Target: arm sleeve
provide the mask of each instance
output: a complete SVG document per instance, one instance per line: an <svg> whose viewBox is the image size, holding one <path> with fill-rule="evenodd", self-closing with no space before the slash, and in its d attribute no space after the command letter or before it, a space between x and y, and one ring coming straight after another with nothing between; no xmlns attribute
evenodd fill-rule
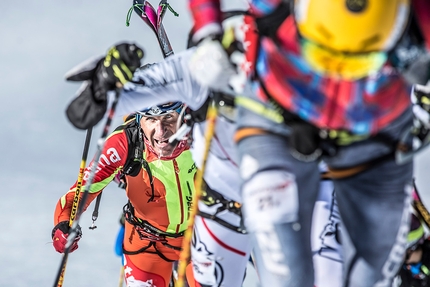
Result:
<svg viewBox="0 0 430 287"><path fill-rule="evenodd" d="M203 38L211 34L222 34L221 15L220 0L189 0L188 5L191 12L194 23L193 28L193 39L196 43Z"/></svg>
<svg viewBox="0 0 430 287"><path fill-rule="evenodd" d="M128 152L128 146L126 134L124 130L112 133L106 140L94 178L89 190L88 199L84 207L84 212L90 204L105 187L113 180L115 176L122 168L126 160ZM72 210L74 198L77 186L77 181L64 196L61 197L57 203L54 214L54 225L55 225L62 221L68 221ZM94 164L94 159L85 170L81 189L80 190L80 199L82 198L83 192L86 188L86 184L91 171L91 168Z"/></svg>
<svg viewBox="0 0 430 287"><path fill-rule="evenodd" d="M134 74L133 81L126 84L120 97L116 110L117 115L123 116L136 111L142 110L153 105L161 104L172 101L181 101L187 104L191 109L195 110L201 107L207 98L209 91L207 87L203 87L194 80L189 72L188 63L191 56L195 49L193 48L169 57L162 61L147 68L137 70Z"/></svg>
<svg viewBox="0 0 430 287"><path fill-rule="evenodd" d="M192 41L195 43L212 34L221 34L223 30L222 24L222 12L220 0L189 0L189 8L192 14L192 17L194 21ZM263 17L270 14L275 11L278 6L285 0L248 0L247 2L249 11L256 17Z"/></svg>

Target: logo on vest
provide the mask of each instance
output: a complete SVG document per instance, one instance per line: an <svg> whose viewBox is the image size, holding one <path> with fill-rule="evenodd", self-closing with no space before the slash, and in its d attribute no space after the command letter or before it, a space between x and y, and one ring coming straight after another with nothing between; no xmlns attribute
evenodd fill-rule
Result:
<svg viewBox="0 0 430 287"><path fill-rule="evenodd" d="M194 162L193 164L190 168L189 170L188 168L188 172L189 174L193 172L193 170L197 169L196 168L196 164Z"/></svg>

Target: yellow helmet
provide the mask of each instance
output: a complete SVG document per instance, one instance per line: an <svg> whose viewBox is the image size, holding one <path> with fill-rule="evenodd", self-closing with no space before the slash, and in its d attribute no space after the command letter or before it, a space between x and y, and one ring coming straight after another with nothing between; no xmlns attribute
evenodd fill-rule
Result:
<svg viewBox="0 0 430 287"><path fill-rule="evenodd" d="M304 38L333 51L348 53L363 53L377 51L386 51L392 48L403 34L409 18L410 0L295 0L294 14L299 32Z"/></svg>

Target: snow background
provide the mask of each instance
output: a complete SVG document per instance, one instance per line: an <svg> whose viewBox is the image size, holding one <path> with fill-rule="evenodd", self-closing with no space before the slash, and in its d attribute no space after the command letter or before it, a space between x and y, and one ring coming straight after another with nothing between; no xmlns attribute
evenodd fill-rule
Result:
<svg viewBox="0 0 430 287"><path fill-rule="evenodd" d="M64 111L80 84L66 82L63 74L79 63L95 55L103 55L112 44L122 41L134 41L146 50L145 62L154 62L163 58L153 32L134 13L129 28L125 24L126 14L133 1L76 0L72 1L44 0L29 0L24 3L13 0L0 0L0 124L0 286L20 287L37 286L52 286L61 261L62 256L54 251L51 242L52 218L56 202L77 179L86 131L76 130L67 120ZM92 204L80 220L84 233L78 250L69 256L65 277L64 286L84 287L89 286L118 286L121 259L114 254L114 244L119 226L118 219L126 198L123 191L112 184L104 191L96 228L93 232L87 228L91 225ZM168 10L165 17L164 24L174 50L179 51L185 48L187 35L191 25L190 15L187 9L186 0L172 0L171 4L180 16L175 18ZM426 178L429 169L430 149L420 155L416 162L417 183L426 203L430 203L429 187ZM93 132L92 143L88 157L94 156L96 140L101 134L100 124ZM225 0L225 8L245 8L244 0ZM247 287L256 286L256 276L251 268L245 283ZM151 0L155 7L159 2ZM112 128L118 124L118 120L112 124Z"/></svg>

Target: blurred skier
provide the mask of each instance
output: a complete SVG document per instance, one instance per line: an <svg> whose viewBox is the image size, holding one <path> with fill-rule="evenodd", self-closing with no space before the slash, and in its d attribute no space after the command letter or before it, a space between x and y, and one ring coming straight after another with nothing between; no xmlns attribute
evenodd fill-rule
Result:
<svg viewBox="0 0 430 287"><path fill-rule="evenodd" d="M426 84L429 78L430 57L426 50L429 46L429 2L420 0L408 1L330 1L312 0L306 1L256 0L250 2L260 36L249 35L249 43L256 54L247 57L257 59L253 68L252 92L236 98L238 110L238 131L235 136L239 150L245 225L253 239L258 270L263 286L313 286L314 282L310 237L313 207L318 193L319 180L318 161L323 157L334 183L342 225L341 239L344 250L344 286L390 286L400 265L409 226L409 208L413 163L405 160L413 153L412 138L421 140L424 147L428 133L428 123L421 122L414 126L410 97L411 83ZM228 90L231 76L235 74L234 53L221 44L224 32L220 23L220 0L189 0L190 6L197 28L193 39L199 46L189 64L194 78L202 84L218 90ZM418 104L428 113L428 107L423 101Z"/></svg>

